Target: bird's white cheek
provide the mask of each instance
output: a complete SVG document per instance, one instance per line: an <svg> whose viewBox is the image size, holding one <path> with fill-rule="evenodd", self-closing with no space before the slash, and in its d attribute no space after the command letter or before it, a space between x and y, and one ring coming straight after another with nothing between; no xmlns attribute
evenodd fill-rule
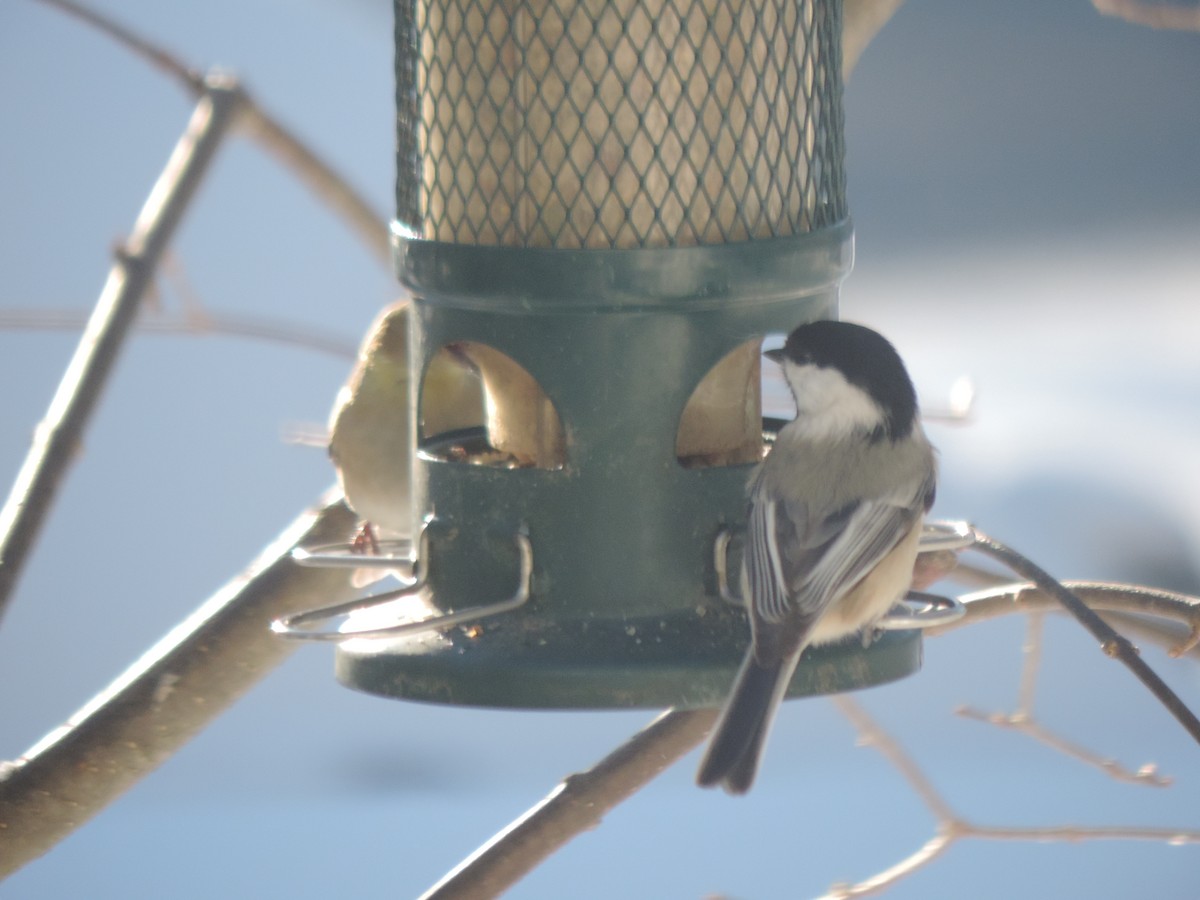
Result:
<svg viewBox="0 0 1200 900"><path fill-rule="evenodd" d="M796 367L789 364L785 373L797 402L797 415L793 428L809 438L839 437L860 430L871 430L882 424L882 416L877 405L864 391L848 382L837 370L810 366Z"/></svg>

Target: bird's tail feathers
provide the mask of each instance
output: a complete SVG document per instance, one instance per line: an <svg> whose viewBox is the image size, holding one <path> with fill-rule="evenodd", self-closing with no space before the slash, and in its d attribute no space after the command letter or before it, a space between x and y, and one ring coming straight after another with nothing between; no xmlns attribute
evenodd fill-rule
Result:
<svg viewBox="0 0 1200 900"><path fill-rule="evenodd" d="M745 794L753 783L774 716L795 670L799 655L766 664L758 662L751 650L736 677L734 686L718 720L697 774L697 783L704 788L721 784L730 794Z"/></svg>

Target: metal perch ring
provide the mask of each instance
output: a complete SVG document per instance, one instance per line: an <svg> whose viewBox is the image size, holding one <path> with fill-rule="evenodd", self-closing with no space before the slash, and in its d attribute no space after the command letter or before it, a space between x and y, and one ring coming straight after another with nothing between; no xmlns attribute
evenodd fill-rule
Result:
<svg viewBox="0 0 1200 900"><path fill-rule="evenodd" d="M519 608L529 600L533 563L532 544L527 534L518 532L515 537L520 559L520 567L517 590L509 597L500 601L387 626L353 630L316 630L302 626L322 625L332 619L379 606L392 601L417 595L425 586L427 572L417 559L412 565L417 577L403 588L369 597L286 616L272 622L271 628L274 633L289 639L317 641L343 641L356 638L401 637L455 626ZM427 529L422 532L421 541L423 551L427 549ZM344 565L341 554L337 554L337 566ZM421 558L429 558L424 551Z"/></svg>

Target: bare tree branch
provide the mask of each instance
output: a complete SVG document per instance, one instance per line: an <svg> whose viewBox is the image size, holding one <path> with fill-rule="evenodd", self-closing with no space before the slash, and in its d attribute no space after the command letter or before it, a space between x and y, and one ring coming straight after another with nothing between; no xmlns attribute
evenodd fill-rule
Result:
<svg viewBox="0 0 1200 900"><path fill-rule="evenodd" d="M893 737L875 721L857 701L846 695L833 697L835 704L859 732L862 743L874 747L887 758L918 795L938 820L938 833L923 846L905 859L868 879L852 884L837 884L821 900L845 900L879 893L928 864L948 850L953 843L964 838L1001 840L1078 842L1086 840L1143 840L1163 842L1173 845L1200 844L1200 830L1112 826L1060 826L1004 827L975 825L956 815L914 761Z"/></svg>
<svg viewBox="0 0 1200 900"><path fill-rule="evenodd" d="M378 260L391 271L390 237L385 218L340 175L252 97L242 84L240 88L242 105L238 126L283 164L322 201L338 214ZM167 51L103 14L71 0L40 0L87 23L178 81L193 96L203 93L206 81L198 72Z"/></svg>
<svg viewBox="0 0 1200 900"><path fill-rule="evenodd" d="M385 216L376 210L335 171L277 119L248 97L248 104L239 124L247 134L289 169L322 201L341 217L378 261L390 272L392 268L390 235Z"/></svg>
<svg viewBox="0 0 1200 900"><path fill-rule="evenodd" d="M1027 615L1027 633L1023 648L1024 659L1018 695L1018 705L1019 713L1027 718L1032 717L1037 684L1044 644L1044 634L1045 614L1038 612Z"/></svg>
<svg viewBox="0 0 1200 900"><path fill-rule="evenodd" d="M603 815L644 786L700 742L710 730L718 711L714 709L669 710L586 772L569 776L546 798L490 840L423 895L423 900L485 900L499 895L577 835L598 825Z"/></svg>
<svg viewBox="0 0 1200 900"><path fill-rule="evenodd" d="M162 255L243 101L238 88L216 79L208 84L167 164L141 210L128 241L118 256L73 356L45 416L35 432L34 440L0 515L0 613L2 617L67 468L82 442L83 434Z"/></svg>
<svg viewBox="0 0 1200 900"><path fill-rule="evenodd" d="M1141 586L1098 582L1069 581L1062 584L1078 596L1090 607L1098 612L1157 617L1183 623L1191 631L1200 620L1200 599L1173 592ZM1058 599L1032 583L1018 583L988 588L959 598L966 608L966 613L960 620L925 630L927 636L937 636L967 625L1004 615L1034 611L1058 611L1062 609ZM1173 656L1196 652L1186 641L1170 648Z"/></svg>
<svg viewBox="0 0 1200 900"><path fill-rule="evenodd" d="M1173 784L1173 779L1159 775L1156 766L1147 763L1133 772L1110 758L1101 756L1086 748L1052 732L1038 722L1033 709L1039 670L1044 644L1044 627L1045 611L1035 611L1028 614L1027 635L1023 648L1024 659L1019 689L1017 708L1011 713L986 713L965 705L955 710L956 714L965 718L1018 732L1062 754L1098 769L1116 780L1157 787L1165 787Z"/></svg>
<svg viewBox="0 0 1200 900"><path fill-rule="evenodd" d="M1038 842L1053 841L1075 843L1087 840L1105 840L1162 842L1175 846L1200 844L1200 831L1189 829L1177 829L1154 827L1122 826L1079 826L1075 825L1032 827L994 827L973 825L961 836L995 840Z"/></svg>
<svg viewBox="0 0 1200 900"><path fill-rule="evenodd" d="M1158 29L1195 32L1200 30L1200 6L1195 3L1175 3L1158 0L1092 0L1093 6L1100 14L1119 18L1131 23ZM896 12L904 0L843 0L843 36L842 40L843 76L848 79L866 48Z"/></svg>
<svg viewBox="0 0 1200 900"><path fill-rule="evenodd" d="M848 78L867 46L896 12L903 0L843 0L843 35L842 39L843 77Z"/></svg>
<svg viewBox="0 0 1200 900"><path fill-rule="evenodd" d="M1137 649L1129 640L1118 633L1074 593L1020 553L975 529L972 548L999 561L1023 578L1031 580L1042 590L1051 596L1078 620L1098 640L1105 655L1118 659L1148 688L1160 702L1180 723L1196 742L1200 745L1200 720L1148 664L1141 657Z"/></svg>
<svg viewBox="0 0 1200 900"><path fill-rule="evenodd" d="M960 716L1023 734L1066 756L1098 769L1118 781L1157 787L1167 787L1173 784L1173 778L1159 774L1156 766L1147 763L1135 771L1127 769L1111 758L1103 757L1088 749L1048 730L1032 717L1018 711L1011 714L982 712L971 707L963 706L954 711Z"/></svg>
<svg viewBox="0 0 1200 900"><path fill-rule="evenodd" d="M932 783L916 763L899 744L880 726L873 719L860 704L847 695L834 695L831 699L840 712L848 719L858 732L863 745L873 747L891 763L910 785L918 796L945 827L952 827L958 817L940 795Z"/></svg>
<svg viewBox="0 0 1200 900"><path fill-rule="evenodd" d="M356 518L338 498L319 510L305 513L259 556L246 574L231 581L68 720L14 762L0 766L0 879L41 855L156 768L288 656L298 645L272 635L269 622L280 616L347 598L356 592L349 584L348 570L299 567L289 553L299 543L321 544L345 540L355 531Z"/></svg>
<svg viewBox="0 0 1200 900"><path fill-rule="evenodd" d="M1200 660L1200 649L1195 642L1196 634L1195 626L1185 626L1180 623L1159 617L1151 617L1144 614L1113 611L1101 611L1105 620L1129 634L1164 650L1173 658L1189 657L1195 660Z"/></svg>
<svg viewBox="0 0 1200 900"><path fill-rule="evenodd" d="M924 867L948 850L954 841L954 836L949 834L938 834L908 857L889 868L869 878L854 884L840 883L832 886L827 894L818 900L847 900L851 898L867 896L885 891L898 881Z"/></svg>
<svg viewBox="0 0 1200 900"><path fill-rule="evenodd" d="M1200 31L1200 6L1141 0L1092 0L1094 8L1101 14L1120 18L1132 23L1159 29L1187 31Z"/></svg>
<svg viewBox="0 0 1200 900"><path fill-rule="evenodd" d="M81 21L96 29L177 80L195 97L202 95L205 88L205 80L202 73L186 66L164 49L143 38L104 14L72 0L41 0L41 2Z"/></svg>

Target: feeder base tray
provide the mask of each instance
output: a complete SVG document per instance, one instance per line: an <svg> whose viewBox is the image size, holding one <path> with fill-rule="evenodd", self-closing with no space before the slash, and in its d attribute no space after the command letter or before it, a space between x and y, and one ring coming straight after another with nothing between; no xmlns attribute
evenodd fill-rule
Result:
<svg viewBox="0 0 1200 900"><path fill-rule="evenodd" d="M491 707L558 709L603 708L696 708L723 704L747 646L748 628L744 617L706 609L706 616L693 613L620 620L578 620L555 623L533 617L515 617L397 639L350 639L338 645L335 662L337 679L350 688L387 697L437 703ZM858 640L807 649L790 686L788 697L831 694L887 683L917 672L921 664L922 641L918 630L885 631L866 648Z"/></svg>

